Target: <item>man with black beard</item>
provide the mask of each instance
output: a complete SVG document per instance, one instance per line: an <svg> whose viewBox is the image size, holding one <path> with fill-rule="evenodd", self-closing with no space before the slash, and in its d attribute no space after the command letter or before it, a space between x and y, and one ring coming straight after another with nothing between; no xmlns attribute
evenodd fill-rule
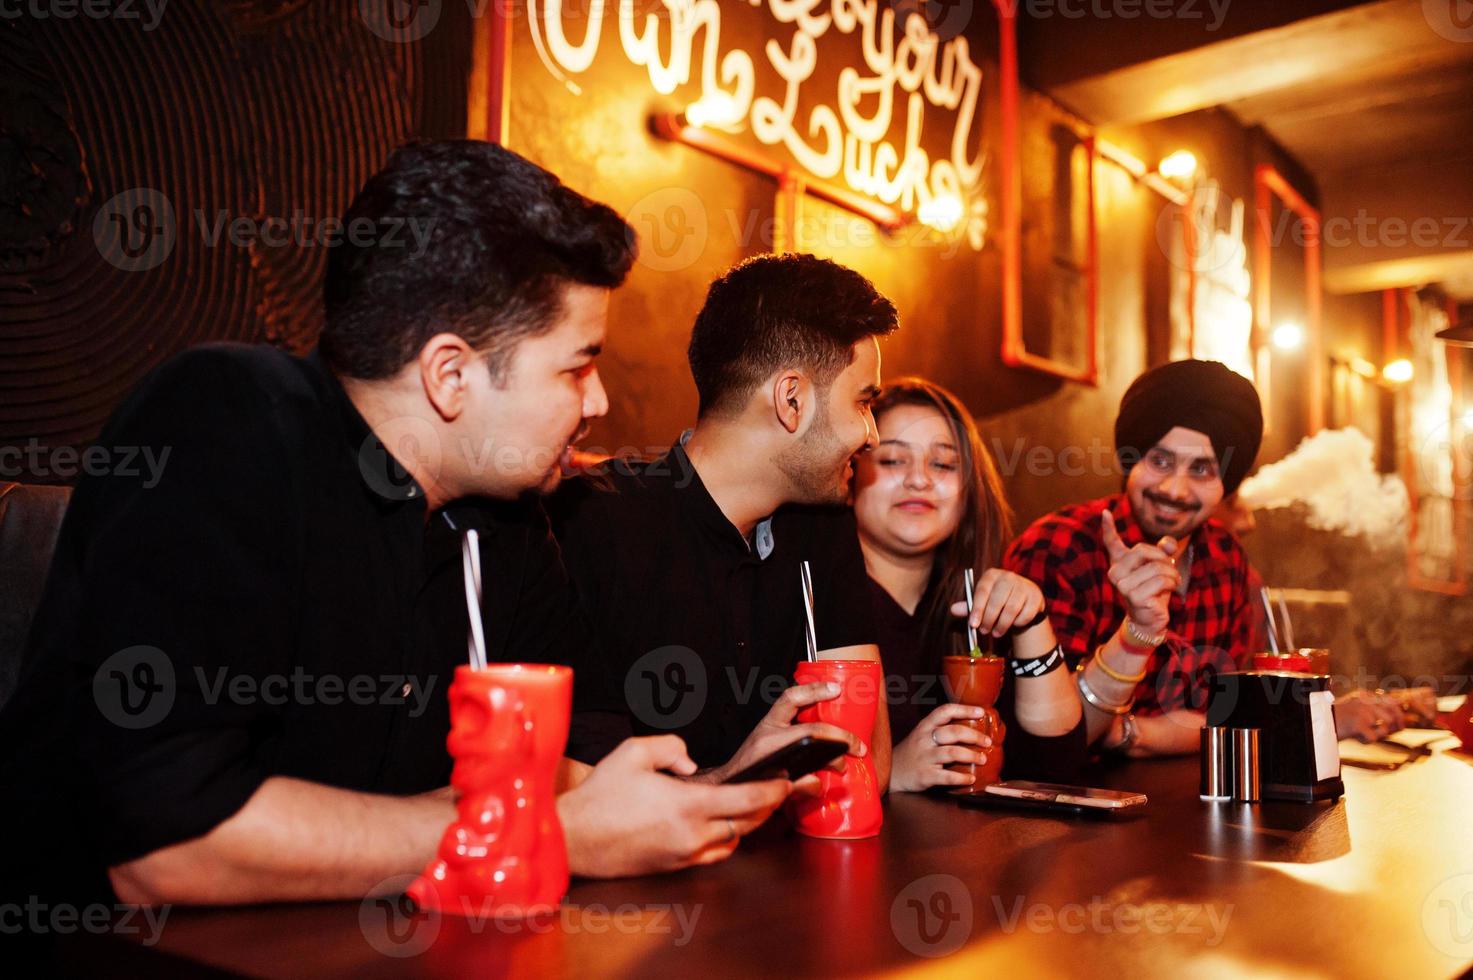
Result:
<svg viewBox="0 0 1473 980"><path fill-rule="evenodd" d="M1036 521L1007 550L1003 566L1040 584L1050 617L1076 675L1091 743L1135 756L1184 753L1197 749L1211 675L1245 666L1252 652L1248 558L1230 531L1212 517L1217 506L1250 473L1264 428L1259 398L1253 384L1219 362L1188 360L1161 365L1136 379L1123 397L1115 428L1116 454L1125 475L1123 493L1063 508Z"/></svg>
<svg viewBox="0 0 1473 980"><path fill-rule="evenodd" d="M793 724L799 709L838 694L828 683L789 686L805 646L800 564L807 560L813 572L816 635L821 659L880 659L868 611L865 567L847 498L854 454L873 448L877 437L870 406L879 389L880 355L877 339L896 329L896 309L861 274L809 254L762 255L736 266L713 284L694 326L687 354L699 397L698 422L654 462L611 462L587 479L570 481L550 504L555 532L597 640L579 669L569 755L592 763L634 732L672 732L684 738L702 778L718 781L807 734L855 742L849 733L825 724ZM872 742L881 786L888 781L890 739L886 711L880 710Z"/></svg>
<svg viewBox="0 0 1473 980"><path fill-rule="evenodd" d="M1036 521L1008 548L1003 565L1042 587L1051 621L1075 670L1090 742L1134 757L1196 752L1212 674L1249 667L1253 651L1256 577L1231 529L1218 515L1231 516L1223 501L1234 493L1252 468L1264 429L1259 398L1253 384L1218 361L1186 360L1162 365L1138 377L1124 395L1115 426L1116 455L1126 475L1123 493L1063 508ZM1383 698L1357 691L1335 702L1338 737L1373 741L1402 726L1397 708Z"/></svg>

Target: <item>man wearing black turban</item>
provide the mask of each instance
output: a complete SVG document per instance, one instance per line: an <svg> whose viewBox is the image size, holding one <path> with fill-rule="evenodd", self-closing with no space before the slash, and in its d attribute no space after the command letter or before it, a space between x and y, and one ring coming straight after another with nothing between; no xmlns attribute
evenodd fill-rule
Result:
<svg viewBox="0 0 1473 980"><path fill-rule="evenodd" d="M1115 428L1116 455L1127 478L1127 492L1132 496L1138 518L1154 539L1169 535L1182 540L1211 515L1212 509L1223 496L1233 494L1249 472L1260 446L1263 424L1259 396L1250 381L1216 361L1188 360L1165 364L1138 377L1123 397ZM1182 484L1168 479L1172 471L1164 454L1174 447L1187 450L1198 462L1197 474L1211 474L1212 479L1194 479ZM1141 475L1137 465L1144 461L1146 470L1162 479Z"/></svg>
<svg viewBox="0 0 1473 980"><path fill-rule="evenodd" d="M1217 361L1186 360L1163 365L1140 375L1125 393L1116 423L1116 455L1125 474L1124 493L1064 508L1037 521L1012 544L1003 565L1037 582L1045 593L1050 618L1074 666L1091 742L1136 756L1190 752L1197 748L1208 684L1214 673L1246 665L1253 653L1248 560L1234 537L1212 514L1224 497L1235 490L1251 469L1261 441L1263 423L1259 397L1252 383Z"/></svg>

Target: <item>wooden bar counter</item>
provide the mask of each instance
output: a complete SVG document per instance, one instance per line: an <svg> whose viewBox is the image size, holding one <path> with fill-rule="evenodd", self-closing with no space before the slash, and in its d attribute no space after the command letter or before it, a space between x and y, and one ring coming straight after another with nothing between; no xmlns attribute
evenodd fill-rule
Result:
<svg viewBox="0 0 1473 980"><path fill-rule="evenodd" d="M904 794L889 799L882 836L857 843L797 838L776 818L720 866L642 879L574 883L561 911L530 923L404 916L393 901L222 910L174 909L153 946L116 935L77 937L65 946L78 968L159 975L214 969L264 976L589 976L693 977L918 974L973 976L1221 976L1450 977L1473 963L1473 756L1441 751L1393 772L1345 768L1346 796L1337 804L1208 804L1198 800L1196 758L1122 763L1096 782L1150 794L1140 816L1121 819L1064 818L961 808L948 799Z"/></svg>

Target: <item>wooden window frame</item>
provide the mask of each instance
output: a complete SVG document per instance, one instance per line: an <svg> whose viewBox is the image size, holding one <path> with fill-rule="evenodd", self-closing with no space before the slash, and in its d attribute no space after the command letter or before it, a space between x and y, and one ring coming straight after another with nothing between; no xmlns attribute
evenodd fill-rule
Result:
<svg viewBox="0 0 1473 980"><path fill-rule="evenodd" d="M1311 435L1321 430L1325 423L1326 362L1321 321L1321 216L1319 210L1308 203L1272 165L1260 164L1255 168L1255 208L1253 266L1253 314L1252 346L1260 396L1263 402L1265 420L1270 419L1271 383L1271 294L1273 243L1272 234L1272 205L1275 198L1302 221L1305 229L1305 310L1310 389L1307 416L1307 434Z"/></svg>

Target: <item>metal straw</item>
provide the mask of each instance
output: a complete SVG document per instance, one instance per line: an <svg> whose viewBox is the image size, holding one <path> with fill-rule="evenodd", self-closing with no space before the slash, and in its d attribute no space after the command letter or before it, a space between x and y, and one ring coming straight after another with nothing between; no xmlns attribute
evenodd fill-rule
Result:
<svg viewBox="0 0 1473 980"><path fill-rule="evenodd" d="M974 594L975 590L974 571L969 567L964 570L965 601L967 613L968 652L979 650L978 631L972 624L971 619L974 607Z"/></svg>
<svg viewBox="0 0 1473 980"><path fill-rule="evenodd" d="M482 588L478 535L477 530L471 529L465 532L462 543L463 567L466 599L470 629L468 637L468 649L470 665L474 670L485 670L488 663L481 610Z"/></svg>
<svg viewBox="0 0 1473 980"><path fill-rule="evenodd" d="M1260 598L1267 615L1266 626L1271 652L1278 655L1281 651L1273 608L1269 596L1267 587L1261 587L1260 592Z"/></svg>
<svg viewBox="0 0 1473 980"><path fill-rule="evenodd" d="M800 578L805 614L805 631L808 661L813 662L818 659L818 651L814 612L814 594L810 564L807 560L802 560L800 567Z"/></svg>

